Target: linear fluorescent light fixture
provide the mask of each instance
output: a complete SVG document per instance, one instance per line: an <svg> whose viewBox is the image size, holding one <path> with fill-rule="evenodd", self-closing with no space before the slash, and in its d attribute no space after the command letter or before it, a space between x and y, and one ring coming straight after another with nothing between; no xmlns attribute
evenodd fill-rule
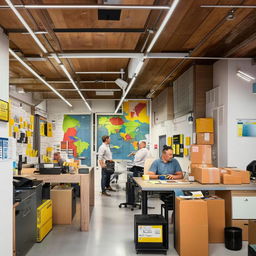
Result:
<svg viewBox="0 0 256 256"><path fill-rule="evenodd" d="M174 0L164 19L157 31L146 51L147 53L150 52L158 39L160 35L164 29L166 25L173 13L179 2L179 0Z"/></svg>
<svg viewBox="0 0 256 256"><path fill-rule="evenodd" d="M9 49L10 54L14 57L28 70L37 78L50 89L59 97L69 106L72 107L71 103L64 98L61 94L48 83L38 74L29 66L16 54L13 50Z"/></svg>
<svg viewBox="0 0 256 256"><path fill-rule="evenodd" d="M44 46L40 41L32 30L27 23L23 18L15 7L10 0L5 0L5 1L15 14L20 21L28 31L29 33L32 37L43 52L46 53L48 52L46 48Z"/></svg>
<svg viewBox="0 0 256 256"><path fill-rule="evenodd" d="M70 74L66 68L63 64L60 64L60 66L70 81L79 94L89 110L92 111L91 107L90 106L86 100L76 84Z"/></svg>
<svg viewBox="0 0 256 256"><path fill-rule="evenodd" d="M122 71L101 71L103 72L99 71L86 72L80 71L82 72L77 71L79 72L76 72L76 74L123 74L126 72Z"/></svg>
<svg viewBox="0 0 256 256"><path fill-rule="evenodd" d="M146 51L146 53L149 53L152 49L158 39L160 35L164 29L167 23L171 17L173 13L179 2L179 0L174 0L165 17L157 31L151 42ZM121 99L114 113L117 113L122 104L130 90L135 82L136 78L140 72L144 64L144 61L140 61L137 66L134 73L135 73L129 84L127 89Z"/></svg>
<svg viewBox="0 0 256 256"><path fill-rule="evenodd" d="M15 8L36 9L139 9L158 10L168 10L169 8L169 6L152 5L58 5L54 4L56 5L15 5ZM1 5L0 8L6 8L6 6Z"/></svg>
<svg viewBox="0 0 256 256"><path fill-rule="evenodd" d="M239 74L247 78L247 79L254 80L255 80L255 77L252 76L240 70L239 71L238 69L237 74Z"/></svg>

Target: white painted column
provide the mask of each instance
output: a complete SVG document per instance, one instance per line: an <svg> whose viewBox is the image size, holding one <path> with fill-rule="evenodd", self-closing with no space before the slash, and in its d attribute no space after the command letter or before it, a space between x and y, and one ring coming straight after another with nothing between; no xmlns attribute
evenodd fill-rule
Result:
<svg viewBox="0 0 256 256"><path fill-rule="evenodd" d="M12 162L9 160L0 160L0 216L0 233L1 231L0 240L0 255L5 255L7 256L12 255L12 207L13 203L12 176ZM0 89L0 99L5 101L9 101L9 40L7 36L3 32L0 27ZM0 137L8 137L8 123L0 122Z"/></svg>

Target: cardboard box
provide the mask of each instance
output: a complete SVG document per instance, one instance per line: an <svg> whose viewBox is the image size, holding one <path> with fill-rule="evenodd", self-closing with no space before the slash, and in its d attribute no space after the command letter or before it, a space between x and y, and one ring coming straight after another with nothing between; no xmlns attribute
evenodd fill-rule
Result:
<svg viewBox="0 0 256 256"><path fill-rule="evenodd" d="M204 168L213 167L213 165L211 164L194 164L194 163L190 165L191 175L194 176L193 173L195 168L201 167Z"/></svg>
<svg viewBox="0 0 256 256"><path fill-rule="evenodd" d="M212 154L211 145L191 145L191 163L196 164L194 163L201 164L212 164Z"/></svg>
<svg viewBox="0 0 256 256"><path fill-rule="evenodd" d="M204 200L207 202L208 216L208 225L209 243L224 243L224 238L225 218L225 200L222 199L218 197L213 197Z"/></svg>
<svg viewBox="0 0 256 256"><path fill-rule="evenodd" d="M256 244L256 220L249 220L248 231L248 243L251 244Z"/></svg>
<svg viewBox="0 0 256 256"><path fill-rule="evenodd" d="M249 221L247 220L232 220L232 226L234 227L238 227L242 229L242 239L243 241L247 241L248 239L248 227Z"/></svg>
<svg viewBox="0 0 256 256"><path fill-rule="evenodd" d="M73 188L71 187L64 188L57 186L51 190L51 198L53 206L53 224L71 224L72 222L73 217L72 211L73 205L72 207L73 192Z"/></svg>
<svg viewBox="0 0 256 256"><path fill-rule="evenodd" d="M197 181L203 184L219 184L220 182L220 172L218 168L213 167L207 168L202 168L198 167L193 169L193 175L196 181Z"/></svg>
<svg viewBox="0 0 256 256"><path fill-rule="evenodd" d="M229 185L237 185L242 184L241 180L241 176L228 174L225 173L221 175L221 183Z"/></svg>
<svg viewBox="0 0 256 256"><path fill-rule="evenodd" d="M214 133L197 133L196 136L196 141L198 145L213 145L214 143Z"/></svg>
<svg viewBox="0 0 256 256"><path fill-rule="evenodd" d="M214 131L214 127L213 118L199 118L197 119L196 120L196 133L213 133Z"/></svg>
<svg viewBox="0 0 256 256"><path fill-rule="evenodd" d="M227 173L232 175L236 175L240 177L241 177L241 183L244 184L249 184L250 182L250 172L245 170L242 170L234 168L223 168L228 171L227 172Z"/></svg>
<svg viewBox="0 0 256 256"><path fill-rule="evenodd" d="M190 200L182 199L176 196L176 201L175 208L176 206L175 217L175 247L177 251L180 256L208 256L208 224L207 203L203 200L199 199L195 200Z"/></svg>

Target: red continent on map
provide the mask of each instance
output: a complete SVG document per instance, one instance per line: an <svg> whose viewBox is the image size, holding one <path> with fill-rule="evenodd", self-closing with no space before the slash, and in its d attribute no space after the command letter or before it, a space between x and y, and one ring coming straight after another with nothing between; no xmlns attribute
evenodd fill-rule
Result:
<svg viewBox="0 0 256 256"><path fill-rule="evenodd" d="M146 107L146 103L140 103L136 105L135 108L136 115L139 116L140 112Z"/></svg>
<svg viewBox="0 0 256 256"><path fill-rule="evenodd" d="M114 117L109 119L112 125L123 125L124 123L123 119L118 117Z"/></svg>
<svg viewBox="0 0 256 256"><path fill-rule="evenodd" d="M63 141L68 141L69 143L68 142L69 146L68 145L69 149L73 149L74 155L74 157L77 157L77 151L76 147L73 143L76 141L72 140L72 137L75 137L77 133L77 130L74 128L68 128L66 132L64 134Z"/></svg>
<svg viewBox="0 0 256 256"><path fill-rule="evenodd" d="M125 140L129 140L133 138L128 134L126 134L125 139Z"/></svg>

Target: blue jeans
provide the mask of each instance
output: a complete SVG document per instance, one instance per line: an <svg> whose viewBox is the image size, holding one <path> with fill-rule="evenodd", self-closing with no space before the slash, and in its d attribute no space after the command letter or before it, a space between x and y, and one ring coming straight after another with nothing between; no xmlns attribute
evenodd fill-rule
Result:
<svg viewBox="0 0 256 256"><path fill-rule="evenodd" d="M110 180L111 174L110 174L104 170L106 169L104 168L102 168L101 175L102 173L101 178L101 186L102 192L105 192L106 190L106 188L110 187Z"/></svg>

